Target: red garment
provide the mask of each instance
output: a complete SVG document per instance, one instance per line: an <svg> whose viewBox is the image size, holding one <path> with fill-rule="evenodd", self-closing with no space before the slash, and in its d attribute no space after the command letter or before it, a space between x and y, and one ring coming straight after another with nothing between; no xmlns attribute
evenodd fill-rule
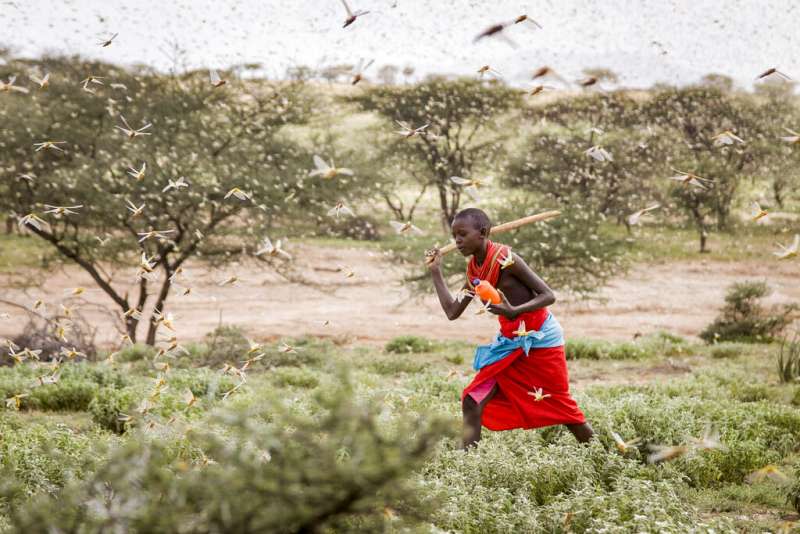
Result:
<svg viewBox="0 0 800 534"><path fill-rule="evenodd" d="M462 402L469 393L487 380L496 380L500 391L485 405L482 416L482 425L491 430L507 430L517 428L535 428L560 424L580 424L585 422L585 417L569 393L569 384L564 347L532 349L526 357L521 347L503 359L481 369L462 393ZM511 252L509 248L489 241L486 259L482 265L478 266L473 255L467 268L467 275L470 280L474 277L486 280L495 287L499 278L500 268L497 257ZM514 319L498 316L501 334L512 339L521 321L525 321L527 330L539 330L550 312L545 307L534 311L521 314ZM542 394L550 396L537 401L531 393L538 388L542 388Z"/></svg>
<svg viewBox="0 0 800 534"><path fill-rule="evenodd" d="M472 282L473 279L487 280L492 286L496 286L500 274L501 266L498 260L503 259L509 254L511 254L511 250L508 246L495 243L487 239L487 249L486 256L482 264L478 267L474 254L471 258L467 266L467 279L470 289L474 289Z"/></svg>

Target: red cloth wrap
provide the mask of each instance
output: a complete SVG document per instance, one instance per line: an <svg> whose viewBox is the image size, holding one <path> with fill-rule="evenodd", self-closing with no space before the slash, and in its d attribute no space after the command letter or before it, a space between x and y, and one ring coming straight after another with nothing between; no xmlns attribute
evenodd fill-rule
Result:
<svg viewBox="0 0 800 534"><path fill-rule="evenodd" d="M482 425L491 430L506 430L518 428L534 428L562 424L580 424L585 422L585 417L569 393L569 382L564 347L532 349L526 357L520 348L501 360L481 369L468 386L462 391L461 402L471 391L486 380L495 380L500 390L485 405L482 416ZM467 276L470 282L475 277L488 281L495 287L499 278L500 268L497 258L510 254L510 248L488 241L486 258L481 266L476 265L474 255L467 268ZM512 339L521 321L525 321L527 330L539 330L549 313L545 307L538 310L521 314L512 320L498 314L501 334ZM551 395L537 402L530 393L536 388L542 388L542 393Z"/></svg>
<svg viewBox="0 0 800 534"><path fill-rule="evenodd" d="M486 280L494 287L496 287L501 268L498 259L504 259L511 251L510 247L495 243L487 239L487 252L483 263L478 267L474 254L471 258L467 267L467 282L470 288L475 289L471 281L475 278L482 280Z"/></svg>

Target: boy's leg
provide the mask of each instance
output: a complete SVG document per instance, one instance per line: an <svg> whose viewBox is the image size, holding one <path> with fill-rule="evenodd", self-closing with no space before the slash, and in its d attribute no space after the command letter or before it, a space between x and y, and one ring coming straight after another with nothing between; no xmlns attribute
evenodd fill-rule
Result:
<svg viewBox="0 0 800 534"><path fill-rule="evenodd" d="M481 423L482 413L485 406L499 390L499 386L495 384L492 389L482 401L478 404L470 395L466 395L462 404L463 422L463 448L466 449L474 445L480 440L482 427Z"/></svg>
<svg viewBox="0 0 800 534"><path fill-rule="evenodd" d="M565 425L579 442L584 443L590 441L594 434L592 427L587 422L580 424L569 424Z"/></svg>

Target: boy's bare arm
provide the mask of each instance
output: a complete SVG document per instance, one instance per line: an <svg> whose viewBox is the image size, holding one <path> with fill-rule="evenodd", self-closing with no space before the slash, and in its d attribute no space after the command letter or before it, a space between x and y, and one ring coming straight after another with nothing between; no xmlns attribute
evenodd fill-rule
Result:
<svg viewBox="0 0 800 534"><path fill-rule="evenodd" d="M553 304L556 300L553 292L545 282L537 275L532 270L520 256L514 253L514 262L509 268L512 274L533 291L534 297L527 302L514 306L514 311L515 315L539 309Z"/></svg>
<svg viewBox="0 0 800 534"><path fill-rule="evenodd" d="M428 265L431 272L432 278L441 306L449 320L454 320L461 316L463 312L470 303L471 298L463 298L460 302L455 299L450 292L444 279L441 269L441 254L437 251L436 256L430 261ZM465 288L467 287L465 282Z"/></svg>

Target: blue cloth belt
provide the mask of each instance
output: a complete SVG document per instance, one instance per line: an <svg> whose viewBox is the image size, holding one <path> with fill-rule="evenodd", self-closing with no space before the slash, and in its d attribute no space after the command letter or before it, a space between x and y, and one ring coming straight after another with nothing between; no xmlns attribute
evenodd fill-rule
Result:
<svg viewBox="0 0 800 534"><path fill-rule="evenodd" d="M559 347L565 344L562 327L553 315L549 313L540 330L529 331L526 335L519 335L513 338L505 337L498 332L492 343L478 346L475 352L473 368L479 370L504 358L519 348L523 349L526 357L531 349Z"/></svg>

